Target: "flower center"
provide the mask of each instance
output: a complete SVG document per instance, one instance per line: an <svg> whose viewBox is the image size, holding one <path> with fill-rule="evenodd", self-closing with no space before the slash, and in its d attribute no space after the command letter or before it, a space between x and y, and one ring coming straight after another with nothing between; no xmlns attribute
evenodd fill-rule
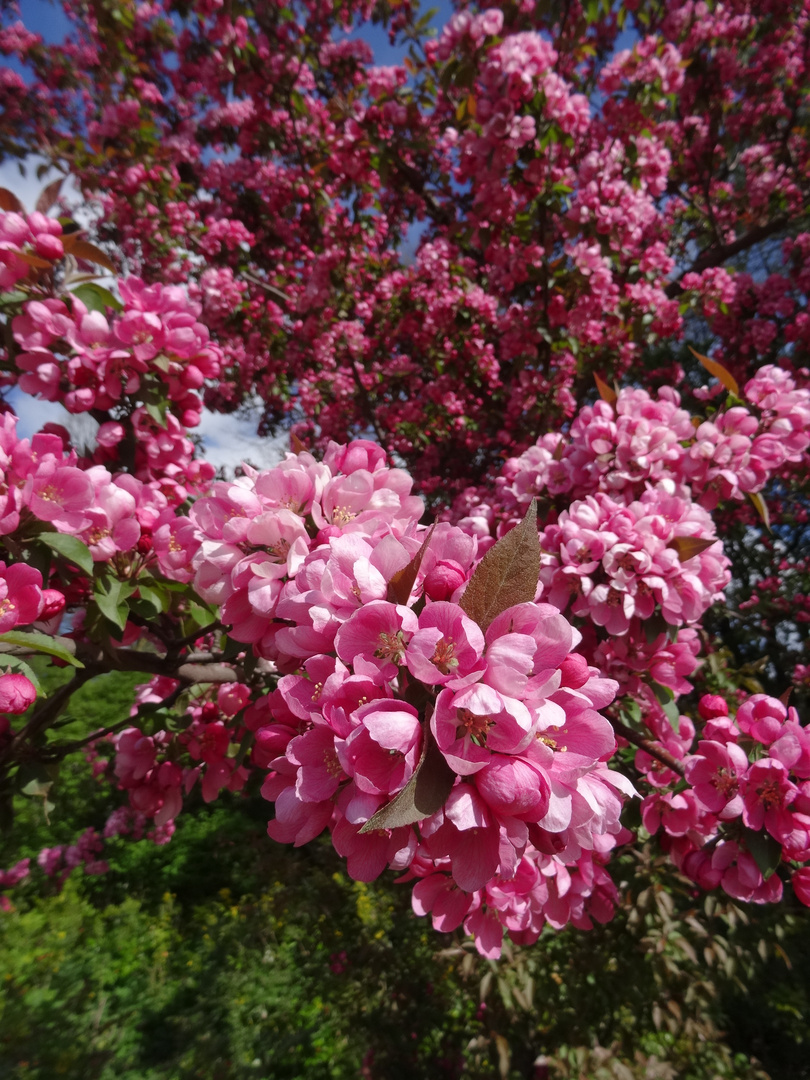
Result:
<svg viewBox="0 0 810 1080"><path fill-rule="evenodd" d="M718 770L711 782L716 789L724 798L729 799L733 798L737 793L739 784L737 776L721 766Z"/></svg>
<svg viewBox="0 0 810 1080"><path fill-rule="evenodd" d="M449 641L443 637L438 640L433 656L429 659L443 675L450 675L459 667L459 660L454 656L455 642Z"/></svg>
<svg viewBox="0 0 810 1080"><path fill-rule="evenodd" d="M403 639L402 631L401 630L391 634L382 631L378 636L379 644L373 655L377 658L390 660L398 664L402 663L405 650L405 643Z"/></svg>
<svg viewBox="0 0 810 1080"><path fill-rule="evenodd" d="M757 794L759 799L766 810L775 809L781 806L782 800L778 782L774 780L767 781L757 788Z"/></svg>
<svg viewBox="0 0 810 1080"><path fill-rule="evenodd" d="M494 722L488 715L478 715L465 708L457 709L458 728L456 732L457 738L469 737L476 745L485 746L488 730Z"/></svg>
<svg viewBox="0 0 810 1080"><path fill-rule="evenodd" d="M355 518L355 514L347 507L344 506L334 507L332 514L332 524L339 526L343 526Z"/></svg>

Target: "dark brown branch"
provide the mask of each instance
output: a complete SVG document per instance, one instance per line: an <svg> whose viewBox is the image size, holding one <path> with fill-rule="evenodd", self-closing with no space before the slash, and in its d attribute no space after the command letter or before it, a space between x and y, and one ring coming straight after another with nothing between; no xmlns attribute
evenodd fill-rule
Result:
<svg viewBox="0 0 810 1080"><path fill-rule="evenodd" d="M684 769L683 764L653 741L640 735L618 720L610 719L615 733L651 756L665 766L680 775L684 776Z"/></svg>
<svg viewBox="0 0 810 1080"><path fill-rule="evenodd" d="M696 258L691 267L676 280L670 283L665 290L667 297L675 298L683 291L682 280L687 273L699 273L704 270L722 265L725 261L767 239L785 228L789 221L788 216L783 214L773 218L770 222L752 229L747 233L730 243L709 248Z"/></svg>

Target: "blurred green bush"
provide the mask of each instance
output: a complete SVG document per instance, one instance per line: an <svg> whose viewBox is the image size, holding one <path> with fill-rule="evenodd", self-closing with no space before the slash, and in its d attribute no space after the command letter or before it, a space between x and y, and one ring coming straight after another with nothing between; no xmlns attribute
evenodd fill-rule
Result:
<svg viewBox="0 0 810 1080"><path fill-rule="evenodd" d="M498 964L480 959L460 935L439 935L410 913L410 889L387 880L371 886L350 882L326 840L299 850L280 848L265 837L268 805L254 794L183 812L173 842L163 847L117 839L107 845L110 873L96 878L75 871L62 889L40 875L12 892L14 910L0 917L0 1076L9 1080L192 1080L460 1079L661 1080L803 1080L810 1077L806 1048L810 994L810 939L805 912L751 909L698 895L647 848L621 856L611 865L628 901L611 924L588 931L547 932L532 949L508 948ZM65 768L58 779L50 825L35 799L18 806L15 830L0 848L0 865L6 866L46 845L69 842L90 817L99 828L119 797L80 764ZM69 722L79 737L123 715L137 675L108 679L103 697L76 698Z"/></svg>

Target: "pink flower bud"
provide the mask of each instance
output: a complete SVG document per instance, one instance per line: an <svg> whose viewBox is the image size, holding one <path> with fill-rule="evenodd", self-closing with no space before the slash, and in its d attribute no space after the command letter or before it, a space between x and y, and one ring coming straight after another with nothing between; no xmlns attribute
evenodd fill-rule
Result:
<svg viewBox="0 0 810 1080"><path fill-rule="evenodd" d="M466 573L458 563L448 560L443 560L436 563L426 576L424 580L424 590L431 599L437 601L447 600L466 579Z"/></svg>
<svg viewBox="0 0 810 1080"><path fill-rule="evenodd" d="M234 716L246 705L250 698L250 691L248 687L241 684L224 684L219 687L217 698L217 703L221 712L227 716Z"/></svg>
<svg viewBox="0 0 810 1080"><path fill-rule="evenodd" d="M42 597L43 605L39 615L39 620L48 620L60 614L64 610L66 602L64 595L57 589L42 589Z"/></svg>
<svg viewBox="0 0 810 1080"><path fill-rule="evenodd" d="M99 445L109 449L118 445L124 437L124 429L122 424L113 421L103 423L99 428L96 437L97 442Z"/></svg>
<svg viewBox="0 0 810 1080"><path fill-rule="evenodd" d="M30 680L23 675L16 672L0 676L0 712L15 714L23 714L36 699L36 691Z"/></svg>
<svg viewBox="0 0 810 1080"><path fill-rule="evenodd" d="M63 242L56 236L48 234L41 234L36 238L35 247L37 255L43 258L51 260L55 260L63 258L64 254Z"/></svg>
<svg viewBox="0 0 810 1080"><path fill-rule="evenodd" d="M590 676L587 660L579 654L571 653L565 658L560 666L561 680L561 685L573 689L577 689L586 683Z"/></svg>
<svg viewBox="0 0 810 1080"><path fill-rule="evenodd" d="M708 720L720 717L728 716L728 706L725 700L718 695L707 695L701 697L698 706L698 712L702 719Z"/></svg>

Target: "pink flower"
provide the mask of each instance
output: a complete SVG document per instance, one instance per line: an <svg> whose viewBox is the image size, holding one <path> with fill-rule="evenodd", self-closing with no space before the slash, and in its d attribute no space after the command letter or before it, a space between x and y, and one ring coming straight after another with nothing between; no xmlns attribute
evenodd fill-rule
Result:
<svg viewBox="0 0 810 1080"><path fill-rule="evenodd" d="M810 907L810 867L802 867L795 871L791 878L791 882L795 893L800 902L806 906Z"/></svg>
<svg viewBox="0 0 810 1080"><path fill-rule="evenodd" d="M368 793L393 795L404 787L413 773L421 751L422 731L416 710L406 703L390 700L377 700L360 706L352 716L360 724L338 748L338 757L346 773L351 776L359 789Z"/></svg>
<svg viewBox="0 0 810 1080"><path fill-rule="evenodd" d="M499 833L483 800L472 786L462 783L452 790L443 810L444 822L428 839L428 847L434 858L446 857L450 859L452 876L457 885L467 892L473 892L483 887L497 872L500 857L499 850Z"/></svg>
<svg viewBox="0 0 810 1080"><path fill-rule="evenodd" d="M342 661L348 664L354 664L361 658L378 669L382 680L386 681L395 677L399 667L405 663L408 645L418 628L418 618L410 608L379 600L365 605L352 615L338 630L335 640L335 650Z"/></svg>
<svg viewBox="0 0 810 1080"><path fill-rule="evenodd" d="M498 817L509 816L525 821L539 822L546 814L549 806L550 783L545 770L538 764L525 758L494 755L483 769L475 774L475 786L490 808Z"/></svg>
<svg viewBox="0 0 810 1080"><path fill-rule="evenodd" d="M788 711L781 701L763 694L754 694L737 709L736 721L740 730L767 746L780 736Z"/></svg>
<svg viewBox="0 0 810 1080"><path fill-rule="evenodd" d="M793 817L788 808L798 793L795 785L789 780L787 767L775 759L762 759L751 764L743 789L744 808L743 821L751 829L760 830L764 827L776 840L783 842L789 837L793 829Z"/></svg>
<svg viewBox="0 0 810 1080"><path fill-rule="evenodd" d="M459 689L481 678L484 668L482 656L484 648L484 636L478 626L456 604L440 601L426 606L419 618L418 628L411 638L404 657L408 668L414 676L429 685L445 685L452 689Z"/></svg>
<svg viewBox="0 0 810 1080"><path fill-rule="evenodd" d="M441 750L453 770L463 776L478 772L487 764L493 752L515 754L524 749L531 739L532 722L529 710L522 702L503 696L489 686L480 683L457 693L447 689L439 693L431 722L431 727Z"/></svg>
<svg viewBox="0 0 810 1080"><path fill-rule="evenodd" d="M698 800L705 809L719 815L722 820L729 820L740 815L743 809L743 801L740 792L740 784L749 766L748 757L742 749L733 743L722 744L710 741L700 741L698 745L698 754L689 758L685 764L685 777L692 786Z"/></svg>
<svg viewBox="0 0 810 1080"><path fill-rule="evenodd" d="M7 567L0 561L0 634L20 625L27 625L39 618L43 608L42 576L38 570L24 563L17 563Z"/></svg>
<svg viewBox="0 0 810 1080"><path fill-rule="evenodd" d="M138 781L144 778L154 766L156 759L156 749L153 739L144 735L139 729L133 727L126 729L114 738L116 751L115 772L124 787L132 787Z"/></svg>
<svg viewBox="0 0 810 1080"><path fill-rule="evenodd" d="M37 517L44 521L52 522L60 531L76 534L92 524L88 512L94 501L94 489L90 478L78 468L67 466L55 465L50 467L45 467L28 480L23 491L23 500Z"/></svg>

